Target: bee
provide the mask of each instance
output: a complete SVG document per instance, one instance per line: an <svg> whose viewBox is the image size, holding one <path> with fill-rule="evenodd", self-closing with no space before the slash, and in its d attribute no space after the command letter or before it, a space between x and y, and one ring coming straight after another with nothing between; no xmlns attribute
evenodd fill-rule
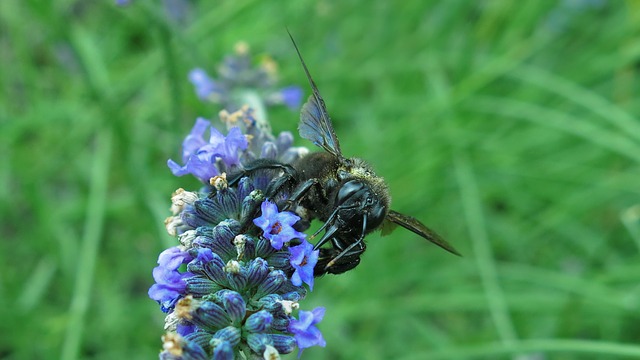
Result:
<svg viewBox="0 0 640 360"><path fill-rule="evenodd" d="M324 223L312 236L312 240L324 230L323 236L315 243L314 250L320 250L318 263L314 269L314 275L318 276L326 273L339 274L355 268L360 262L360 258L366 249L364 238L370 233L381 228L391 228L395 225L400 225L453 254L460 255L453 247L435 232L413 217L405 215L390 209L390 196L388 187L382 178L376 175L368 163L358 158L346 158L343 154L324 102L293 37L289 32L290 37L311 87L312 93L302 108L298 130L301 137L306 138L325 151L310 153L292 164L285 164L269 159L259 159L247 165L242 172L230 178L230 185L246 174L261 170L278 170L282 173L271 182L266 192L267 198L273 198L285 191L289 194L283 205L284 210L291 209L307 221L318 219ZM329 248L322 246L330 242Z"/></svg>

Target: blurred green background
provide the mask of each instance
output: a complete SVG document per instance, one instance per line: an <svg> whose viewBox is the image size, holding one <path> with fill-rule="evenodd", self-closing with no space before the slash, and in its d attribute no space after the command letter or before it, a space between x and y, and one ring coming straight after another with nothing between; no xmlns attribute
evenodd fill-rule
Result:
<svg viewBox="0 0 640 360"><path fill-rule="evenodd" d="M256 54L270 54L279 64L282 84L299 84L309 93L305 78L285 29L293 32L332 115L345 155L367 158L391 186L394 209L415 216L444 235L465 257L456 258L402 229L386 237L371 234L361 266L345 275L321 277L302 307L326 306L327 312L321 325L328 347L305 350L304 359L593 359L640 358L640 126L639 115L640 3L633 1L312 1L280 2L248 1L187 1L183 14L168 12L163 1L135 1L121 8L112 1L0 1L0 231L0 359L157 359L164 316L147 294L158 253L176 242L163 230L173 189L196 189L196 179L172 177L165 159L179 157L181 143L197 116L212 118L221 109L198 100L186 78L190 69L201 66L211 72L239 40L245 40ZM269 112L275 131L296 129L298 114L279 107Z"/></svg>

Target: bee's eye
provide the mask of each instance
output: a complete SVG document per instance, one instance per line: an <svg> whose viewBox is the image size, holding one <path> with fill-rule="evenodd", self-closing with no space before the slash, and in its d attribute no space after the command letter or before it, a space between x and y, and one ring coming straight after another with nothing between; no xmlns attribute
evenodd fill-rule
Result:
<svg viewBox="0 0 640 360"><path fill-rule="evenodd" d="M352 180L342 185L339 191L337 196L338 204L343 204L356 193L360 192L364 185L360 181Z"/></svg>

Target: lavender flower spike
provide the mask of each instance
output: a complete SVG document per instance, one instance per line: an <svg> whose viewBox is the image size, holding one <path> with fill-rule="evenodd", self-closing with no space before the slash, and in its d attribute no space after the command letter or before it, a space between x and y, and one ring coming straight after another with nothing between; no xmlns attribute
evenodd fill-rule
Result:
<svg viewBox="0 0 640 360"><path fill-rule="evenodd" d="M221 122L217 129L206 119L199 117L182 144L181 161L168 160L167 165L175 176L193 175L205 184L195 192L180 190L172 195L171 215L165 222L168 231L181 245L163 251L153 272L154 283L149 290L149 296L158 302L166 315L161 360L250 359L273 358L315 345L325 346L325 341L317 326L324 316L324 308L301 312L299 303L314 286L314 267L318 264L319 251L305 239L310 220L305 213L280 211L277 204L286 201L291 194L279 191L271 201L273 182L281 181L279 171L251 171L252 162L262 159L291 165L309 153L306 148L292 147L295 138L288 131L274 137L264 111L265 105L285 104L297 108L303 96L298 87L278 88L272 75L275 68L269 63L254 70L246 47L240 47L235 57L227 60L216 78L209 77L205 71L196 68L189 76L200 98L227 105L219 114ZM235 103L240 100L249 104Z"/></svg>

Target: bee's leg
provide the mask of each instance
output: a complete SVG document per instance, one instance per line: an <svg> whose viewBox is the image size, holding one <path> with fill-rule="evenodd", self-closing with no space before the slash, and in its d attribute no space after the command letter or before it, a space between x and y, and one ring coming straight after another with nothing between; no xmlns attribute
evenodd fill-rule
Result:
<svg viewBox="0 0 640 360"><path fill-rule="evenodd" d="M265 196L270 199L274 198L281 190L287 187L287 184L291 184L291 182L295 180L295 174L285 172L284 174L278 177L273 179L269 184L266 190Z"/></svg>
<svg viewBox="0 0 640 360"><path fill-rule="evenodd" d="M271 159L258 159L243 167L245 168L231 175L227 181L230 187L236 185L241 178L249 176L258 171L265 170L278 170L282 171L282 174L272 179L265 191L265 195L268 199L272 199L286 187L290 186L296 178L298 173L291 165L282 163Z"/></svg>
<svg viewBox="0 0 640 360"><path fill-rule="evenodd" d="M334 245L337 249L342 250L341 246L335 245L337 244L333 239L333 235L342 228L344 228L345 224L338 220L338 213L343 210L353 209L357 206L354 205L340 205L333 211L325 222L315 233L311 235L310 239L315 238L320 232L324 230L325 232L322 238L315 244L314 249L315 250L319 249L323 245L330 240L334 241Z"/></svg>
<svg viewBox="0 0 640 360"><path fill-rule="evenodd" d="M298 203L304 196L308 194L312 187L319 185L319 180L316 178L312 178L299 185L292 193L286 201L283 210L287 210L293 206L293 205Z"/></svg>
<svg viewBox="0 0 640 360"><path fill-rule="evenodd" d="M320 249L320 253L318 261L314 269L314 276L320 276L327 273L336 274L340 274L355 268L360 262L362 253L365 251L366 247L364 242L360 241L354 243L344 251L339 252L339 250L332 248L324 248ZM357 247L357 249L352 249L353 247Z"/></svg>
<svg viewBox="0 0 640 360"><path fill-rule="evenodd" d="M241 170L229 176L227 180L228 186L235 186L243 177L250 176L256 172L263 170L280 170L283 174L271 180L265 192L265 196L270 199L274 197L286 186L292 182L297 177L297 171L290 165L282 163L272 159L262 158L264 159L258 159L248 164ZM260 204L254 204L241 223L241 228L243 232L250 226L257 213L260 208ZM212 196L215 194L213 193L208 196Z"/></svg>
<svg viewBox="0 0 640 360"><path fill-rule="evenodd" d="M327 273L326 265L334 258L338 251L332 248L320 248L319 251L318 261L314 268L314 277L322 276Z"/></svg>
<svg viewBox="0 0 640 360"><path fill-rule="evenodd" d="M243 169L229 176L227 180L229 186L234 186L242 177L249 176L253 173L260 170L281 170L290 179L294 178L297 174L297 172L291 165L282 163L275 160L263 158L262 159L258 159L245 166Z"/></svg>
<svg viewBox="0 0 640 360"><path fill-rule="evenodd" d="M365 213L363 217L361 234L356 241L345 247L345 242L343 238L332 238L333 249L333 253L340 251L337 255L333 256L330 261L326 262L322 271L334 274L340 274L356 267L359 263L361 254L365 251L366 247L364 240L367 223L367 214Z"/></svg>
<svg viewBox="0 0 640 360"><path fill-rule="evenodd" d="M354 268L361 262L360 254L347 257L343 257L341 261L336 263L331 266L326 268L326 272L332 274L341 274Z"/></svg>
<svg viewBox="0 0 640 360"><path fill-rule="evenodd" d="M339 261L343 258L349 258L355 256L360 256L364 252L365 248L363 240L359 238L359 240L353 243L340 252L340 253L327 263L326 268L330 268ZM357 249L353 250L357 245Z"/></svg>

